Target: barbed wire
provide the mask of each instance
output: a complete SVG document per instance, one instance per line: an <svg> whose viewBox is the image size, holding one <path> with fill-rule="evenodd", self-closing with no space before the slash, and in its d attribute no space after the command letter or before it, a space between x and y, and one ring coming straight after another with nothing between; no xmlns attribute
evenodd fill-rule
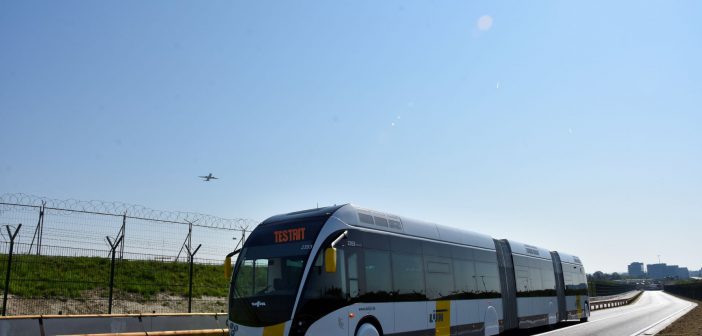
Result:
<svg viewBox="0 0 702 336"><path fill-rule="evenodd" d="M125 215L129 218L134 218L177 223L184 224L191 223L195 226L232 230L247 230L257 225L258 221L246 218L234 218L230 219L194 212L155 210L143 206L119 202L113 202L96 200L84 201L72 199L62 200L20 193L7 193L0 195L0 211L4 210L2 206L15 205L34 207L39 207L43 205L47 208L54 210L72 212L81 212L119 216Z"/></svg>

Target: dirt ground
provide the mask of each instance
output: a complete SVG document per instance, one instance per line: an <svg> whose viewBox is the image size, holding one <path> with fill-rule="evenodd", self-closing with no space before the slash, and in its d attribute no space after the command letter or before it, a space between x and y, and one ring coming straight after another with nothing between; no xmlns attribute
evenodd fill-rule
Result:
<svg viewBox="0 0 702 336"><path fill-rule="evenodd" d="M663 336L702 335L702 301L693 300L680 297L683 299L695 302L699 305L676 321L658 334Z"/></svg>
<svg viewBox="0 0 702 336"><path fill-rule="evenodd" d="M101 314L108 313L108 298L96 292L91 293L85 292L81 299L29 299L8 295L8 315L46 315ZM164 294L159 294L147 300L134 295L121 293L113 298L112 313L184 313L188 311L188 299L183 297ZM192 312L212 313L223 312L227 310L225 297L204 297L192 299Z"/></svg>

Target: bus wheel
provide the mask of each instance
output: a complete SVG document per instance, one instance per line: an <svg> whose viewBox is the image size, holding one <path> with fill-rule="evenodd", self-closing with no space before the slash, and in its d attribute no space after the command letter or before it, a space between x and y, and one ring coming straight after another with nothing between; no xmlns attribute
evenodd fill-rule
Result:
<svg viewBox="0 0 702 336"><path fill-rule="evenodd" d="M585 308L583 313L584 315L581 319L580 317L580 322L586 322L588 321L589 309L587 308ZM589 305L586 301L586 306L590 306Z"/></svg>
<svg viewBox="0 0 702 336"><path fill-rule="evenodd" d="M380 336L380 334L376 327L370 323L364 323L358 328L356 332L356 336Z"/></svg>

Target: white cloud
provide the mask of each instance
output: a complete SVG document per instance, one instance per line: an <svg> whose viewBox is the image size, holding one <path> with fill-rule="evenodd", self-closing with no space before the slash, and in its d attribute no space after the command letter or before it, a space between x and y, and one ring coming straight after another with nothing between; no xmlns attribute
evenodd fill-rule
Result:
<svg viewBox="0 0 702 336"><path fill-rule="evenodd" d="M486 31L490 29L491 29L493 22L493 18L489 15L483 15L478 19L477 24L477 28L481 31Z"/></svg>

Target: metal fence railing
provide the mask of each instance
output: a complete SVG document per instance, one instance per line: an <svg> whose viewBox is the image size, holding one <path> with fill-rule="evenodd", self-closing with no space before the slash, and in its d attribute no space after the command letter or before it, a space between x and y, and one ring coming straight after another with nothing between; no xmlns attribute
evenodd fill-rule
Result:
<svg viewBox="0 0 702 336"><path fill-rule="evenodd" d="M674 284L665 285L663 290L669 293L685 297L696 300L702 300L702 281L691 281Z"/></svg>
<svg viewBox="0 0 702 336"><path fill-rule="evenodd" d="M226 310L225 304L228 287L221 265L224 256L245 238L247 230L255 225L255 221L239 219L227 219L195 213L155 211L146 208L118 203L65 201L48 200L24 195L0 195L0 284L3 295L2 314L7 315L49 314L146 313L197 312L221 312Z"/></svg>
<svg viewBox="0 0 702 336"><path fill-rule="evenodd" d="M637 289L636 284L620 283L612 281L607 281L595 280L593 281L588 281L588 292L589 296L594 297L602 297L616 295L632 291Z"/></svg>

